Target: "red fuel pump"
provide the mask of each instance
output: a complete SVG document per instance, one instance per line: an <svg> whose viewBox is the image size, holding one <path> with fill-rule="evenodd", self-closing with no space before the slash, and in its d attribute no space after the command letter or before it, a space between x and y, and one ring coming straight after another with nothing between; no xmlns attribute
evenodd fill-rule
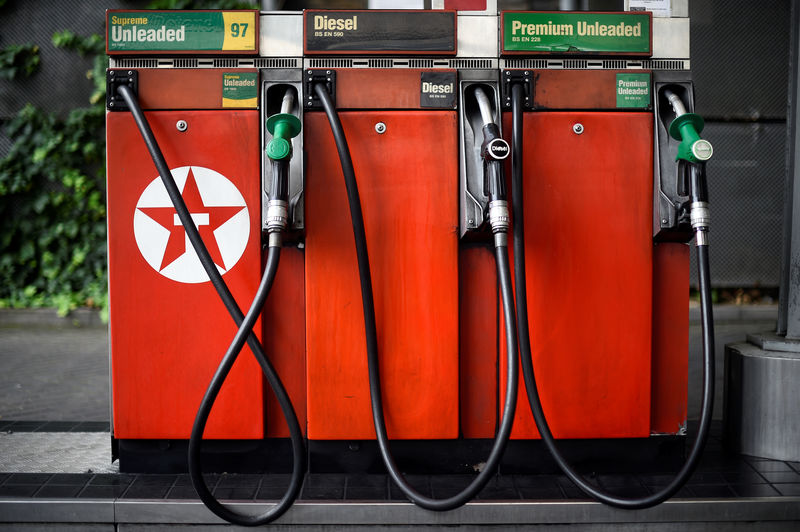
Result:
<svg viewBox="0 0 800 532"><path fill-rule="evenodd" d="M503 72L513 138L512 179L517 324L520 336L520 354L530 411L520 407L520 416L536 422L515 425L525 437L540 436L561 470L585 493L604 503L623 508L644 508L660 503L678 491L694 470L706 439L711 419L714 383L714 352L707 250L708 210L704 163L711 155L711 145L699 137L703 119L688 113L676 90L685 91L688 81L658 84L653 98L662 103L654 121L651 114L651 72L613 71L556 71L532 69ZM683 402L660 386L649 386L665 376L651 373L651 352L658 369L681 367L685 356L684 332L686 326L668 319L685 309L685 302L671 300L662 294L688 288L688 268L674 269L675 261L687 263L688 248L673 241L691 238L693 230L696 238L703 319L704 376L700 428L686 462L667 487L653 494L631 499L613 495L586 481L562 454L554 440L596 434L605 437L649 436L655 425L674 427ZM621 55L651 52L645 36L650 25L649 14L569 14L508 12L503 14L503 51L516 54L546 50L559 56L568 49L598 54L617 49ZM607 44L588 36L587 27L607 27L608 23L618 24L622 35L641 36L638 49L634 39ZM519 34L559 21L558 39L523 40ZM653 180L653 145L660 151L661 162L672 156L674 172L662 174L663 166L656 166ZM614 227L596 224L610 212ZM678 199L662 209L661 196ZM544 208L525 210L532 200ZM664 139L665 128L679 145Z"/></svg>
<svg viewBox="0 0 800 532"><path fill-rule="evenodd" d="M708 206L703 162L711 156L711 145L699 137L703 122L692 110L692 88L687 73L652 59L652 20L649 14L504 12L498 52L496 16L442 11L307 11L301 15L248 12L109 12L108 135L109 244L114 442L124 470L184 470L186 462L199 496L215 514L242 526L270 522L288 509L299 492L307 462L312 471L386 471L409 499L428 510L449 510L472 500L501 466L512 470L520 460L503 456L508 445L527 452L538 437L575 484L598 500L624 508L650 507L677 491L696 463L708 429L713 383L713 349L707 262ZM659 434L681 435L686 421L688 242L694 234L698 244L705 338L706 370L701 430L686 465L663 493L631 501L608 495L585 483L553 440L651 440ZM293 471L280 503L258 516L240 515L216 500L202 478L203 467L218 468L209 451L236 450L243 470ZM465 490L444 500L425 497L402 476L406 464L477 474ZM133 35L177 24L188 40L151 44ZM508 205L504 164L512 150L511 210ZM519 351L527 396L517 401ZM563 43L566 32L593 38ZM501 128L513 135L511 146L502 138ZM606 44L610 27L619 40Z"/></svg>

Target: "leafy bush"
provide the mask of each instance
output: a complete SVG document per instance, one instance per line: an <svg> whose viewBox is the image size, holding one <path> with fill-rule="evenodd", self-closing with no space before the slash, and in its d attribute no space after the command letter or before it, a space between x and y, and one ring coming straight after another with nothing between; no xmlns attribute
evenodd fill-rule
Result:
<svg viewBox="0 0 800 532"><path fill-rule="evenodd" d="M40 64L39 50L38 46L30 44L24 45L10 45L0 50L0 78L11 80L15 79L21 76L29 77L37 70Z"/></svg>
<svg viewBox="0 0 800 532"><path fill-rule="evenodd" d="M106 239L104 179L104 63L102 38L95 36L85 38L66 32L54 35L53 44L95 56L95 67L88 75L94 77L96 85L91 107L73 109L64 120L26 104L6 126L6 133L14 142L7 156L0 161L0 218L4 221L0 237L0 307L28 307L53 306L63 315L80 305L107 309Z"/></svg>
<svg viewBox="0 0 800 532"><path fill-rule="evenodd" d="M104 54L104 38L100 35L82 37L68 30L54 34L52 41L55 46L75 51L81 56L94 56L93 68L86 75L94 81L95 88L89 99L90 107L75 109L64 120L27 104L6 126L6 134L15 141L7 156L0 161L0 218L3 222L0 234L0 307L56 307L61 316L81 305L102 309L101 317L106 320L108 311L106 246L104 102L107 60ZM33 74L39 66L38 46L30 45L12 45L0 51L0 77L12 79ZM154 0L147 7L151 9L253 9L258 7L258 2L242 0Z"/></svg>

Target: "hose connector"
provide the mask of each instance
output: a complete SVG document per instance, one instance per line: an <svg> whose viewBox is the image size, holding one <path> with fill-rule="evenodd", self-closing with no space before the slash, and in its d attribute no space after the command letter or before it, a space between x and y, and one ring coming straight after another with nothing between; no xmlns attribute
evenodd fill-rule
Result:
<svg viewBox="0 0 800 532"><path fill-rule="evenodd" d="M281 232L285 230L288 225L289 214L287 201L274 199L268 202L266 221L266 228L268 233Z"/></svg>
<svg viewBox="0 0 800 532"><path fill-rule="evenodd" d="M710 215L709 202L694 202L690 204L690 220L692 228L696 231L699 230L708 230L710 226L711 217Z"/></svg>
<svg viewBox="0 0 800 532"><path fill-rule="evenodd" d="M696 246L708 245L708 232L710 228L711 217L710 212L709 203L704 201L697 201L690 204L690 222L692 227L695 232L696 242Z"/></svg>
<svg viewBox="0 0 800 532"><path fill-rule="evenodd" d="M510 226L510 213L507 200L494 200L489 202L489 210L488 214L490 226L493 233L507 233Z"/></svg>

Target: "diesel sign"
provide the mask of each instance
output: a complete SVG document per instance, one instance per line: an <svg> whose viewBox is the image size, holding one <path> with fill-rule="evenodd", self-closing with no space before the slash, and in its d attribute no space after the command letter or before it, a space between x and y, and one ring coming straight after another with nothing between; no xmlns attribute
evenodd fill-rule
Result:
<svg viewBox="0 0 800 532"><path fill-rule="evenodd" d="M421 75L420 106L431 108L446 108L450 109L455 108L456 102L455 92L456 76L455 72L423 72Z"/></svg>
<svg viewBox="0 0 800 532"><path fill-rule="evenodd" d="M304 15L304 49L306 54L327 54L376 53L397 55L412 54L456 55L456 20L455 11L425 10L305 10Z"/></svg>

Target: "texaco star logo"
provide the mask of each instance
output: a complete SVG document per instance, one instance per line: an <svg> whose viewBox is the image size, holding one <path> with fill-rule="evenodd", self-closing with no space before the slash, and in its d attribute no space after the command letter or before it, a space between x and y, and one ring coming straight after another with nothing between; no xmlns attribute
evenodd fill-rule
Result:
<svg viewBox="0 0 800 532"><path fill-rule="evenodd" d="M222 274L230 270L243 255L249 236L250 227L249 214L244 198L234 184L223 175L211 169L198 166L186 166L170 170L196 226L216 266ZM156 177L143 191L138 201L134 216L134 235L140 251L146 261L155 271L174 281L185 283L200 283L210 280L190 242L160 178Z"/></svg>

